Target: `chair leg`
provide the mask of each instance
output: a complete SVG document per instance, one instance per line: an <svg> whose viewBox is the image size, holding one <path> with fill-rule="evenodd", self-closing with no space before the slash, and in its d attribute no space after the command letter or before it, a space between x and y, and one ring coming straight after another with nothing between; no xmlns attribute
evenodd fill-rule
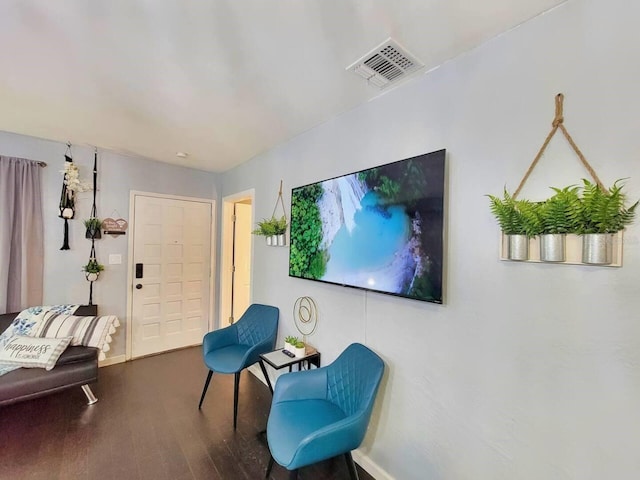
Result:
<svg viewBox="0 0 640 480"><path fill-rule="evenodd" d="M234 431L236 430L237 422L238 399L240 376L241 372L237 372L235 373L234 384L234 421L233 423L234 427Z"/></svg>
<svg viewBox="0 0 640 480"><path fill-rule="evenodd" d="M265 477L265 478L269 478L271 472L274 464L274 459L272 455L270 455L270 457L266 472Z"/></svg>
<svg viewBox="0 0 640 480"><path fill-rule="evenodd" d="M297 480L298 478L298 471L297 469L289 472L289 480Z"/></svg>
<svg viewBox="0 0 640 480"><path fill-rule="evenodd" d="M200 401L198 407L200 410L204 399L212 377L213 371L209 370L208 374L202 393Z"/></svg>
<svg viewBox="0 0 640 480"><path fill-rule="evenodd" d="M359 480L359 479L356 467L352 457L351 452L348 452L344 454L344 455L351 480Z"/></svg>

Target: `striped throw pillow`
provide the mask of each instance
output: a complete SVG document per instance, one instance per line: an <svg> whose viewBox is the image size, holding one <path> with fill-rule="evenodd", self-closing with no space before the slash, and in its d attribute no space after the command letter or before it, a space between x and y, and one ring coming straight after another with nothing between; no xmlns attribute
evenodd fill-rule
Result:
<svg viewBox="0 0 640 480"><path fill-rule="evenodd" d="M105 353L110 349L109 344L112 340L112 335L120 324L116 316L111 315L107 316L77 316L60 314L53 312L48 312L43 319L32 333L32 336L37 337L57 338L72 337L71 346L83 346L94 347L100 349L99 359L104 361Z"/></svg>

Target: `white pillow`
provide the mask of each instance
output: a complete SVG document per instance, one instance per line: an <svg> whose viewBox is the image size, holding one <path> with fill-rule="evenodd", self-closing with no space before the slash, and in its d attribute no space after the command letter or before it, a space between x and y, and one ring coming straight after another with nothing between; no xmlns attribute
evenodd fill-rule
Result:
<svg viewBox="0 0 640 480"><path fill-rule="evenodd" d="M58 338L36 338L28 336L14 335L4 345L0 346L0 364L11 365L27 368L43 368L47 370L53 369L58 359L67 347L71 341L72 337Z"/></svg>
<svg viewBox="0 0 640 480"><path fill-rule="evenodd" d="M51 311L49 311L30 334L35 337L57 338L72 337L71 345L76 346L85 346L97 348L101 350L99 357L102 361L105 357L104 353L110 350L109 344L112 340L112 335L120 324L116 316L111 315L107 316L77 316L61 314Z"/></svg>

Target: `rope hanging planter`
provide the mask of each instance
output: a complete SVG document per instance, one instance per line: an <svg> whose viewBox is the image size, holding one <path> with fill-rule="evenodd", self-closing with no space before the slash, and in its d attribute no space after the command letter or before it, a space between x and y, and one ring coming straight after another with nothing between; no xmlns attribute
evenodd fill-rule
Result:
<svg viewBox="0 0 640 480"><path fill-rule="evenodd" d="M86 222L87 226L87 230L86 237L91 239L91 245L89 261L83 268L85 272L85 278L90 282L89 297L89 301L88 305L93 305L93 282L97 280L101 271L103 271L104 266L99 263L96 258L95 244L95 240L101 237L99 221L97 214L96 198L97 192L97 147L94 152L93 179L93 201L90 219Z"/></svg>
<svg viewBox="0 0 640 480"><path fill-rule="evenodd" d="M264 236L268 246L286 246L286 240L285 236L288 223L282 195L282 179L281 181L278 196L270 219L264 219L257 223L257 227L252 233L256 235ZM280 218L276 218L276 212L280 204L283 214Z"/></svg>
<svg viewBox="0 0 640 480"><path fill-rule="evenodd" d="M271 218L275 220L277 225L278 230L276 234L275 245L280 246L286 246L286 240L285 236L287 225L287 221L286 212L283 200L282 189L283 182L281 179L278 195ZM276 211L279 204L282 209L283 215L278 220L276 217Z"/></svg>
<svg viewBox="0 0 640 480"><path fill-rule="evenodd" d="M525 173L514 193L510 197L505 187L504 201L491 195L492 211L501 225L502 237L501 258L522 261L539 261L572 264L622 266L622 229L632 221L635 209L639 202L629 207L624 206L624 196L621 192L622 186L615 182L611 189L606 188L569 133L564 125L563 105L564 95L560 93L555 96L555 113L551 129L534 159ZM584 186L571 185L563 189L553 188L556 193L544 202L531 202L527 200L515 200L559 129L595 183L583 179ZM533 246L534 258L529 257L529 245Z"/></svg>

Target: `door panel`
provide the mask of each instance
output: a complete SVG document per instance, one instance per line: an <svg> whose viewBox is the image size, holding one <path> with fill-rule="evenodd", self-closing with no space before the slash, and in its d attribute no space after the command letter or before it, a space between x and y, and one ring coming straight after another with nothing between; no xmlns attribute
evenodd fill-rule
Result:
<svg viewBox="0 0 640 480"><path fill-rule="evenodd" d="M248 308L250 300L250 279L251 257L251 233L252 227L251 223L252 209L251 204L235 203L234 241L233 276L233 308L232 313L234 320L238 320L243 313Z"/></svg>
<svg viewBox="0 0 640 480"><path fill-rule="evenodd" d="M143 278L134 279L132 322L132 357L137 357L200 343L208 328L209 314L211 231L211 203L136 195L134 207L134 263L143 263Z"/></svg>

